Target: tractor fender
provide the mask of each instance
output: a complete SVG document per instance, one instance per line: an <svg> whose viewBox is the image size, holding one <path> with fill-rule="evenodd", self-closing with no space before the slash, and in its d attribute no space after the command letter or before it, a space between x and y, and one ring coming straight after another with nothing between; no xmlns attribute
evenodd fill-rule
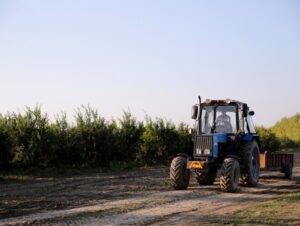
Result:
<svg viewBox="0 0 300 226"><path fill-rule="evenodd" d="M243 137L243 141L246 141L247 142L255 140L258 144L260 152L263 153L261 145L260 138L258 134L247 134Z"/></svg>
<svg viewBox="0 0 300 226"><path fill-rule="evenodd" d="M239 163L241 159L241 158L236 155L227 155L226 158L233 158L237 160Z"/></svg>
<svg viewBox="0 0 300 226"><path fill-rule="evenodd" d="M244 134L243 141L252 141L254 137L254 135L252 134L246 134L245 136Z"/></svg>
<svg viewBox="0 0 300 226"><path fill-rule="evenodd" d="M177 156L186 157L188 160L189 156L185 153L178 153Z"/></svg>

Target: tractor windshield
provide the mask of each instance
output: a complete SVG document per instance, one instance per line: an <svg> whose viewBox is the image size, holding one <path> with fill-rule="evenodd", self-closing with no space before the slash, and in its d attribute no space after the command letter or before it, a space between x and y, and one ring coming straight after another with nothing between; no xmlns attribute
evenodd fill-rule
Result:
<svg viewBox="0 0 300 226"><path fill-rule="evenodd" d="M236 106L226 105L228 106L203 106L202 108L201 121L201 132L204 133L236 133L237 129L237 125L236 124L237 120L236 116L237 116Z"/></svg>

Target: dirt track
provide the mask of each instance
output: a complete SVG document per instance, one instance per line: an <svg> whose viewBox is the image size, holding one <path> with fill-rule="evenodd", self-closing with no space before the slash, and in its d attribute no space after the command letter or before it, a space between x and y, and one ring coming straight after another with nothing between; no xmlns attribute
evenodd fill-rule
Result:
<svg viewBox="0 0 300 226"><path fill-rule="evenodd" d="M170 188L168 177L168 167L148 168L136 170L110 173L95 173L91 175L84 175L71 178L36 178L31 180L17 181L0 181L0 225L30 224L43 225L71 224L80 225L84 224L95 225L144 224L175 224L210 223L212 219L218 218L242 208L246 208L257 203L275 198L281 194L291 193L300 190L300 167L294 167L294 180L290 181L283 179L280 173L266 172L262 173L258 187L254 188L243 187L235 194L222 193L219 189L217 179L213 186L199 186L192 177L190 187L185 191L175 191Z"/></svg>

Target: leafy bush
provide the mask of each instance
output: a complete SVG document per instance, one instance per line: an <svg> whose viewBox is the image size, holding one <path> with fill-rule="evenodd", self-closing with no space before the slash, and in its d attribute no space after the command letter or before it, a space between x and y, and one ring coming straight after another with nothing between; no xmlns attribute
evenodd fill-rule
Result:
<svg viewBox="0 0 300 226"><path fill-rule="evenodd" d="M13 140L10 132L8 129L7 124L5 119L1 116L0 119L0 170L9 169L11 165L13 153L12 152L13 144Z"/></svg>
<svg viewBox="0 0 300 226"><path fill-rule="evenodd" d="M289 118L284 118L269 129L267 129L263 127L256 127L257 130L260 136L262 146L265 150L274 151L281 149L300 147L300 115L299 113Z"/></svg>
<svg viewBox="0 0 300 226"><path fill-rule="evenodd" d="M5 120L9 130L11 134L14 138L13 157L12 161L15 165L23 167L30 167L43 166L45 159L47 151L50 151L48 143L48 133L47 135L48 120L47 115L43 115L39 106L32 110L27 107L24 115L13 113L8 115Z"/></svg>
<svg viewBox="0 0 300 226"><path fill-rule="evenodd" d="M300 115L299 113L289 118L284 118L273 126L271 130L281 141L282 145L281 145L283 148L300 146Z"/></svg>
<svg viewBox="0 0 300 226"><path fill-rule="evenodd" d="M270 129L266 129L265 127L256 127L256 131L257 131L260 137L261 145L263 150L266 151L275 151L279 150L280 146L280 141L276 136Z"/></svg>
<svg viewBox="0 0 300 226"><path fill-rule="evenodd" d="M174 156L178 153L191 153L193 149L192 143L191 136L188 132L188 129L186 125L182 124L177 129L173 123L162 119L158 119L155 121L149 118L146 121L145 129L141 137L141 143L139 151L137 156L137 160L144 164L166 163L169 158ZM188 149L191 148L191 150Z"/></svg>
<svg viewBox="0 0 300 226"><path fill-rule="evenodd" d="M110 161L113 159L114 154L116 154L117 140L117 131L118 129L114 121L110 124L103 118L99 116L97 111L89 107L82 107L82 110L77 111L76 120L76 127L72 128L72 133L73 142L72 146L74 150L78 155L80 160L83 165L98 166L108 166Z"/></svg>
<svg viewBox="0 0 300 226"><path fill-rule="evenodd" d="M47 165L58 167L68 166L69 167L75 165L80 164L81 160L80 157L80 153L76 153L75 143L73 138L74 130L75 129L71 128L67 121L67 117L65 113L63 113L56 117L55 123L50 124L48 127L48 134L49 144L51 148L51 151L47 157Z"/></svg>
<svg viewBox="0 0 300 226"><path fill-rule="evenodd" d="M160 143L161 141L160 137L159 137L157 125L150 119L148 119L146 124L145 127L144 131L141 136L141 143L139 148L139 152L137 154L137 161L143 164L153 164L157 162L158 156L158 151L161 145Z"/></svg>
<svg viewBox="0 0 300 226"><path fill-rule="evenodd" d="M119 121L119 126L118 133L116 138L118 145L118 147L115 153L115 160L118 161L123 161L127 162L134 161L139 150L139 148L141 141L141 137L144 130L144 126L142 122L137 122L130 112L124 112L122 117Z"/></svg>
<svg viewBox="0 0 300 226"><path fill-rule="evenodd" d="M178 146L177 153L175 154L181 153L185 153L189 155L190 156L194 155L193 154L194 143L193 142L192 137L189 132L189 126L183 123L180 123L177 129L178 134L179 136L178 143L179 141ZM175 155L171 156L174 157L174 156Z"/></svg>

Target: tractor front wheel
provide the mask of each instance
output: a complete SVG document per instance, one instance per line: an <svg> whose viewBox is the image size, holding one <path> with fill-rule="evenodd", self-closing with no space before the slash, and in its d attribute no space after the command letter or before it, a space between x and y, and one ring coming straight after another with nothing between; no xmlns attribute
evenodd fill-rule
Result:
<svg viewBox="0 0 300 226"><path fill-rule="evenodd" d="M189 184L190 175L190 171L187 168L187 158L182 156L175 157L172 161L170 169L170 177L172 186L177 190L186 190Z"/></svg>
<svg viewBox="0 0 300 226"><path fill-rule="evenodd" d="M234 192L238 189L240 173L240 168L238 160L229 157L224 160L221 170L220 179L220 186L222 191L227 192Z"/></svg>

